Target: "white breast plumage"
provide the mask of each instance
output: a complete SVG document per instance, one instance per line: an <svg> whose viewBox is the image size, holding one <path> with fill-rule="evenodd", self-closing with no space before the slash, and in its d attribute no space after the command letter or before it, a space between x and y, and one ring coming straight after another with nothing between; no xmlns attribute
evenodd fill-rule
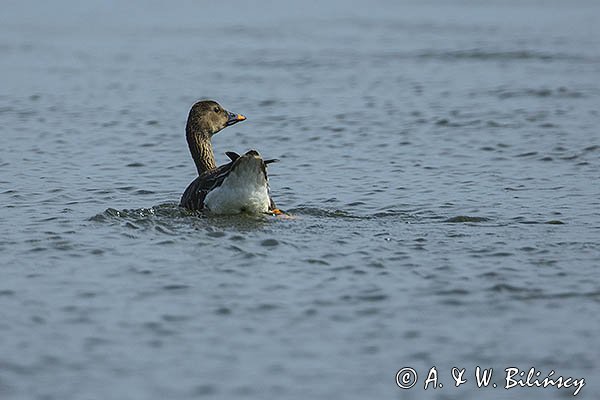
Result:
<svg viewBox="0 0 600 400"><path fill-rule="evenodd" d="M220 185L212 189L206 196L204 200L205 207L213 213L222 214L236 214L241 212L256 213L265 213L269 211L270 201L267 179L264 162L257 152L248 152L235 161L230 171Z"/></svg>

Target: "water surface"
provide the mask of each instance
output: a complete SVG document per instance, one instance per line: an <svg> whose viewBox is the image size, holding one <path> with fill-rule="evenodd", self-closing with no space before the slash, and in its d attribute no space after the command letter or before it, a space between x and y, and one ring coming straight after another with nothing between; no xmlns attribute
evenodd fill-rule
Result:
<svg viewBox="0 0 600 400"><path fill-rule="evenodd" d="M476 389L473 381L454 389L449 368L521 368L587 379L578 399L598 397L598 330L600 235L600 80L599 3L547 1L307 3L293 5L282 2L209 4L188 1L164 2L5 3L0 20L0 171L0 397L8 399L188 399L192 398L401 399L543 399L572 397L573 389ZM257 148L265 157L282 159L269 168L273 198L292 218L196 215L177 208L178 199L196 172L186 146L184 128L189 107L200 98L211 98L249 118L214 137L218 163L227 161L224 152ZM395 385L395 373L406 365L418 370L421 382L405 392ZM424 373L435 364L445 388L422 391Z"/></svg>

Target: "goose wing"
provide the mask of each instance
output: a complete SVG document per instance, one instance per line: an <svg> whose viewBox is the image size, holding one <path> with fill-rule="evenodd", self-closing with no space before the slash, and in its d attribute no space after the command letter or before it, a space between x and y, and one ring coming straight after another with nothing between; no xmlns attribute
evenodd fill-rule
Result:
<svg viewBox="0 0 600 400"><path fill-rule="evenodd" d="M229 173L233 164L233 160L232 162L225 164L211 170L204 172L188 185L182 196L180 203L180 206L192 210L202 210L204 207L204 200L207 194L214 188L220 186Z"/></svg>
<svg viewBox="0 0 600 400"><path fill-rule="evenodd" d="M181 199L180 206L191 210L202 210L204 207L204 200L208 193L215 188L220 186L231 171L236 162L241 156L233 151L224 153L230 158L231 162L222 165L218 167L203 173L190 183L184 192ZM277 159L263 160L263 171L266 179L267 177L266 165L280 161ZM276 206L270 195L270 210L275 210ZM250 150L245 155L250 154L259 156L256 151Z"/></svg>

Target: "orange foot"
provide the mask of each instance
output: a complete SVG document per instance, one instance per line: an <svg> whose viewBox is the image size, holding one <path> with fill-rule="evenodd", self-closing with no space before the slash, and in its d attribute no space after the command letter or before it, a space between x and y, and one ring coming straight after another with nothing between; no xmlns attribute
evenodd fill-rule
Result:
<svg viewBox="0 0 600 400"><path fill-rule="evenodd" d="M276 216L283 219L290 220L296 219L296 217L285 212L277 208L270 211L272 215Z"/></svg>

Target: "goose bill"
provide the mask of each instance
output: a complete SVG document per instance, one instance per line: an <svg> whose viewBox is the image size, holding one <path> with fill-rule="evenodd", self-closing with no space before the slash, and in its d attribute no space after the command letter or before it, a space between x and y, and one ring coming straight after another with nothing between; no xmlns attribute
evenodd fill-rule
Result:
<svg viewBox="0 0 600 400"><path fill-rule="evenodd" d="M240 114L236 114L234 113L228 112L228 120L226 124L226 126L230 126L246 119L246 117Z"/></svg>

